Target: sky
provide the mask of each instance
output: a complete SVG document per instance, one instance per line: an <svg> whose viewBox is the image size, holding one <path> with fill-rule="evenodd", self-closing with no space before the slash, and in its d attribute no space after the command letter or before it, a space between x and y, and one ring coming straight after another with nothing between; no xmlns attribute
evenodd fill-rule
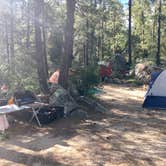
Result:
<svg viewBox="0 0 166 166"><path fill-rule="evenodd" d="M119 0L119 3L120 1L123 5L127 5L128 4L128 0Z"/></svg>

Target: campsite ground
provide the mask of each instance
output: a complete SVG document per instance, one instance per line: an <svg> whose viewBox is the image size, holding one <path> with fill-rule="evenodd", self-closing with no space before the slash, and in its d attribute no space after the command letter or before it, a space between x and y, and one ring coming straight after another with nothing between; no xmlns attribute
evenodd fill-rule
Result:
<svg viewBox="0 0 166 166"><path fill-rule="evenodd" d="M65 119L59 120L52 124L41 128L25 123L17 123L13 126L11 126L8 132L9 138L0 142L0 166L7 166L11 165L16 166L65 166L149 166L164 166L166 162L166 111L143 111L141 105L145 91L141 88L137 88L119 85L105 85L104 88L105 93L98 97L107 107L109 112L103 113L97 113L92 110L87 110L89 116L87 120L81 121L70 119Z"/></svg>

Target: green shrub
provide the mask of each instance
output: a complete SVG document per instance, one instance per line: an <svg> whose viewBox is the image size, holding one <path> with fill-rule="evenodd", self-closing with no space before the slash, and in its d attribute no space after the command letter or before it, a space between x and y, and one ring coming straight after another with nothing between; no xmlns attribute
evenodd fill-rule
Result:
<svg viewBox="0 0 166 166"><path fill-rule="evenodd" d="M75 74L72 78L73 84L74 82L76 86L81 95L86 95L89 89L95 87L93 86L97 86L99 84L100 80L98 68L97 66L88 66L77 70Z"/></svg>
<svg viewBox="0 0 166 166"><path fill-rule="evenodd" d="M123 78L125 74L124 74L125 72L128 68L126 61L124 56L120 54L116 54L118 55L113 56L111 60L112 64L112 77L115 78Z"/></svg>

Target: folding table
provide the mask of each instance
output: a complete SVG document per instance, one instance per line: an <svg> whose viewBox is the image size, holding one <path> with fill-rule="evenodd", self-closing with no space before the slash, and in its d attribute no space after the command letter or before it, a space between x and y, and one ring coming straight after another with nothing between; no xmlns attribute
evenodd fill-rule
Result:
<svg viewBox="0 0 166 166"><path fill-rule="evenodd" d="M23 105L19 106L14 104L10 105L2 106L0 108L0 115L5 115L13 112L22 111L29 110L31 109L33 114L30 120L30 122L35 118L39 126L41 127L41 124L37 115L38 112L41 108L42 107L47 104L43 103L37 102L35 102L31 104Z"/></svg>
<svg viewBox="0 0 166 166"><path fill-rule="evenodd" d="M30 120L31 123L34 118L35 118L37 122L40 127L42 126L38 117L38 115L37 115L40 110L43 106L48 106L48 104L40 102L36 102L32 103L25 105L30 108L32 110L33 114Z"/></svg>
<svg viewBox="0 0 166 166"><path fill-rule="evenodd" d="M19 107L17 105L13 104L12 105L8 105L2 106L1 105L0 110L1 124L0 122L1 127L0 125L1 130L4 130L8 128L9 126L6 116L6 114L7 114L18 111L23 111L25 109L30 108L25 106Z"/></svg>

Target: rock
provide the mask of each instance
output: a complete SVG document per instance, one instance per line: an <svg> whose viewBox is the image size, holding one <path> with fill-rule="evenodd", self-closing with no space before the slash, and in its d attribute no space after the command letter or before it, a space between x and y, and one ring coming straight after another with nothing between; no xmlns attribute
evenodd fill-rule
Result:
<svg viewBox="0 0 166 166"><path fill-rule="evenodd" d="M71 118L82 119L87 119L88 117L88 116L87 112L82 110L83 109L77 109L73 111L72 111L70 115Z"/></svg>
<svg viewBox="0 0 166 166"><path fill-rule="evenodd" d="M113 78L109 78L108 83L114 83L113 80Z"/></svg>
<svg viewBox="0 0 166 166"><path fill-rule="evenodd" d="M76 85L71 82L69 84L69 91L72 97L76 98L76 100L78 96L79 98L79 93L77 89Z"/></svg>
<svg viewBox="0 0 166 166"><path fill-rule="evenodd" d="M138 63L135 67L135 76L137 80L145 84L147 84L149 82L150 78L150 74L152 70L152 67L147 63Z"/></svg>
<svg viewBox="0 0 166 166"><path fill-rule="evenodd" d="M122 82L119 78L115 78L114 77L113 82L117 84L121 84Z"/></svg>
<svg viewBox="0 0 166 166"><path fill-rule="evenodd" d="M66 115L67 114L72 111L72 110L77 108L78 106L76 102L73 98L69 93L69 92L59 85L55 85L54 90L55 88L55 90L49 98L49 104L52 106L60 106L64 107L64 111Z"/></svg>
<svg viewBox="0 0 166 166"><path fill-rule="evenodd" d="M76 103L70 102L66 102L64 105L64 112L66 115L70 114L71 111L76 109L77 107L78 109L78 105Z"/></svg>

